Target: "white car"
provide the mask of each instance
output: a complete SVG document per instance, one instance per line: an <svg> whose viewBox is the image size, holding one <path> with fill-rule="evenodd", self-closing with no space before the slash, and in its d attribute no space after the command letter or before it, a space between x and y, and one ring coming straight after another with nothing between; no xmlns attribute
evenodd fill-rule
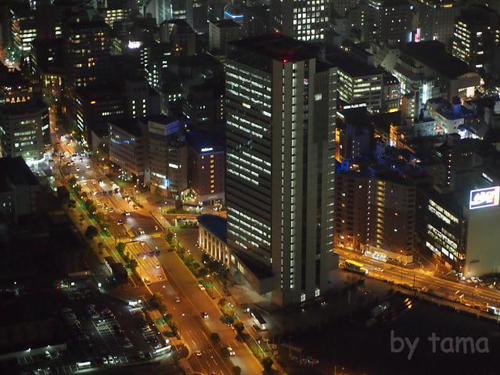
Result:
<svg viewBox="0 0 500 375"><path fill-rule="evenodd" d="M205 291L205 287L201 284L198 284L200 290Z"/></svg>
<svg viewBox="0 0 500 375"><path fill-rule="evenodd" d="M231 348L233 347L228 346L226 349L230 357L231 356L235 356L235 351Z"/></svg>

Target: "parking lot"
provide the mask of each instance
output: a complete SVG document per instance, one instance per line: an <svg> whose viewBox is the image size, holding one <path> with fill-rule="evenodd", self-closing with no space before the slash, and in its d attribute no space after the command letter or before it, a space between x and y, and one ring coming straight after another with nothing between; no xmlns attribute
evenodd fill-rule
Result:
<svg viewBox="0 0 500 375"><path fill-rule="evenodd" d="M170 342L161 335L153 324L147 320L146 316L143 312L141 303L137 301L123 301L100 292L89 278L82 277L74 279L62 280L55 286L61 294L61 305L57 308L67 337L65 350L58 351L52 350L39 356L27 356L21 364L25 366L25 373L30 374L36 373L45 374L59 373L64 374L100 368L110 368L124 366L137 362L142 362L157 358L166 359L173 358L174 354L171 350Z"/></svg>

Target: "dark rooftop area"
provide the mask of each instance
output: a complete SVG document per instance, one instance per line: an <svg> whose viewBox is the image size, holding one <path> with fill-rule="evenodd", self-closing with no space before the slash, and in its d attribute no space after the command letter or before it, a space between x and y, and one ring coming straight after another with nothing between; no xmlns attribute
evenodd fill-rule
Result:
<svg viewBox="0 0 500 375"><path fill-rule="evenodd" d="M238 50L245 50L276 60L281 60L284 62L294 62L316 57L319 50L312 44L296 40L290 37L277 33L267 34L249 38L232 42L230 45Z"/></svg>
<svg viewBox="0 0 500 375"><path fill-rule="evenodd" d="M216 236L223 242L227 242L227 221L223 218L218 216L212 215L202 215L198 217L198 222Z"/></svg>
<svg viewBox="0 0 500 375"><path fill-rule="evenodd" d="M140 124L137 119L122 119L118 120L110 121L111 124L137 137L143 136L142 135L142 130Z"/></svg>
<svg viewBox="0 0 500 375"><path fill-rule="evenodd" d="M231 19L224 19L213 22L213 23L219 27L228 28L232 27L235 28L239 28L241 27L238 23Z"/></svg>
<svg viewBox="0 0 500 375"><path fill-rule="evenodd" d="M22 185L38 185L38 180L26 164L24 160L20 157L12 158L6 157L8 158L0 158L0 191L6 191L6 189L10 189L11 185L17 186Z"/></svg>
<svg viewBox="0 0 500 375"><path fill-rule="evenodd" d="M351 76L356 77L372 75L378 74L382 74L383 70L379 69L352 56L339 49L333 49L327 52L326 58L332 65L337 67L345 72Z"/></svg>
<svg viewBox="0 0 500 375"><path fill-rule="evenodd" d="M448 78L453 79L470 72L468 65L446 52L444 44L437 41L424 41L417 43L409 43L403 48L403 52L407 55L416 60L436 71L440 74Z"/></svg>

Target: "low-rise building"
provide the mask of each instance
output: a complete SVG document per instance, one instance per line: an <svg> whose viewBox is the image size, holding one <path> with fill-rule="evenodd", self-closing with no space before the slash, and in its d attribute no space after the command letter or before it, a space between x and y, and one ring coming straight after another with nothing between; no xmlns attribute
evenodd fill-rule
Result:
<svg viewBox="0 0 500 375"><path fill-rule="evenodd" d="M383 101L382 87L383 83L384 71L360 60L355 58L341 50L332 50L327 53L327 58L337 69L337 85L339 89L339 98L348 105L366 105L369 111L374 112L378 112L382 109Z"/></svg>
<svg viewBox="0 0 500 375"><path fill-rule="evenodd" d="M410 119L418 118L422 109L430 98L444 98L450 102L456 97L469 98L474 96L476 87L480 85L480 76L460 60L447 53L443 44L437 41L423 41L419 43L409 43L405 46L400 48L397 60L392 67L385 65L386 68L391 70L396 78L401 82L401 91L409 102L405 106L412 109L405 111Z"/></svg>
<svg viewBox="0 0 500 375"><path fill-rule="evenodd" d="M191 133L188 138L189 148L189 187L197 193L199 202L211 202L224 200L225 173L225 155L224 146L217 140L205 133Z"/></svg>
<svg viewBox="0 0 500 375"><path fill-rule="evenodd" d="M0 219L5 219L8 221L16 221L20 217L30 215L38 211L39 205L40 186L38 180L21 157L14 158L0 158Z"/></svg>
<svg viewBox="0 0 500 375"><path fill-rule="evenodd" d="M145 163L147 146L144 134L143 124L137 120L120 120L109 123L109 157L112 162L120 166L125 172L138 178L143 177L145 169Z"/></svg>
<svg viewBox="0 0 500 375"><path fill-rule="evenodd" d="M227 245L227 222L223 217L212 215L202 215L198 217L199 228L198 231L198 246L213 259L227 266L230 266L230 251Z"/></svg>

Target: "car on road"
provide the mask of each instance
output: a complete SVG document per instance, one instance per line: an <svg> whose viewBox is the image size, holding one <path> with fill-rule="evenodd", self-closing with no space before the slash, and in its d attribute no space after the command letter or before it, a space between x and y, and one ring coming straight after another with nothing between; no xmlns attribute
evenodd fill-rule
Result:
<svg viewBox="0 0 500 375"><path fill-rule="evenodd" d="M196 356L200 357L202 354L202 352L198 350L195 352Z"/></svg>
<svg viewBox="0 0 500 375"><path fill-rule="evenodd" d="M129 216L132 214L130 212L126 211L124 213L125 216Z"/></svg>
<svg viewBox="0 0 500 375"><path fill-rule="evenodd" d="M204 288L203 284L199 283L201 284L198 284L200 290L205 291L205 286Z"/></svg>
<svg viewBox="0 0 500 375"><path fill-rule="evenodd" d="M231 346L227 346L226 349L227 352L229 356L235 356L235 352Z"/></svg>
<svg viewBox="0 0 500 375"><path fill-rule="evenodd" d="M181 301L180 297L176 296L178 297L175 297L175 301L176 303L180 303Z"/></svg>
<svg viewBox="0 0 500 375"><path fill-rule="evenodd" d="M202 312L201 315L203 319L207 319L209 318L209 314L206 312Z"/></svg>
<svg viewBox="0 0 500 375"><path fill-rule="evenodd" d="M130 340L131 339L125 338L124 341L123 347L126 348L132 348L133 346Z"/></svg>

